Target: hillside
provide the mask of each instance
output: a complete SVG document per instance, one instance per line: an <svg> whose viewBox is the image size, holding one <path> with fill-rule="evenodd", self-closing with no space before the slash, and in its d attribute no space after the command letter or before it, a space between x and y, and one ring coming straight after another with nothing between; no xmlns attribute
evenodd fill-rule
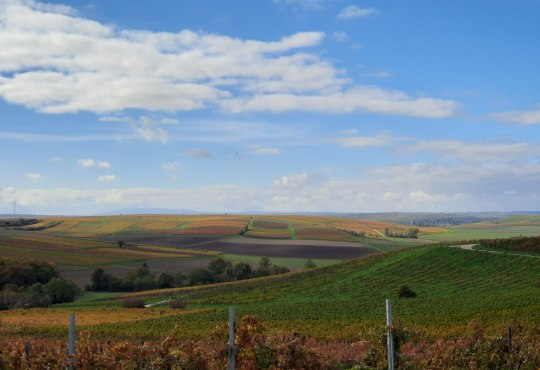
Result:
<svg viewBox="0 0 540 370"><path fill-rule="evenodd" d="M472 320L483 325L488 333L500 333L515 319L527 327L537 327L540 322L540 259L523 256L501 255L477 251L468 251L454 248L430 246L380 254L336 265L288 275L203 287L146 292L130 295L144 298L146 302L161 301L173 295L187 300L189 309L210 309L214 311L195 313L183 316L169 316L135 322L125 325L120 323L88 326L92 331L110 336L129 337L158 337L177 324L183 336L206 336L216 324L225 322L227 305L234 305L239 315L251 314L259 318L273 330L292 330L326 339L354 340L376 335L384 323L384 300L391 297L394 302L394 316L420 337L460 336L469 332L468 325ZM99 296L98 300L85 300L65 308L84 309L88 307L119 307L121 303L119 295L115 298ZM398 298L397 289L402 285L409 285L419 296L413 299ZM39 331L43 334L55 332L59 330L40 325Z"/></svg>
<svg viewBox="0 0 540 370"><path fill-rule="evenodd" d="M454 226L448 226L446 231L433 233L424 234L422 238L436 241L448 241L471 240L502 238L508 238L516 236L533 236L540 235L540 216L536 215L515 215L491 221L486 221Z"/></svg>

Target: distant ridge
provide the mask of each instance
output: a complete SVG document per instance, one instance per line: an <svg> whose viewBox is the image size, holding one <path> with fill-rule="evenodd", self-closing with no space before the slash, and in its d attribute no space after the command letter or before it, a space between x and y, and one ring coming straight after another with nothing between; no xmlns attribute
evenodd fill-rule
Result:
<svg viewBox="0 0 540 370"><path fill-rule="evenodd" d="M193 215L198 215L202 214L215 213L213 212L201 212L196 210L188 209L179 209L157 208L125 208L121 209L117 209L96 214L96 215L101 216L121 215L138 214L149 214L172 215L176 214Z"/></svg>
<svg viewBox="0 0 540 370"><path fill-rule="evenodd" d="M416 226L445 226L487 221L494 221L505 217L523 215L540 215L540 211L480 212L385 212L363 213L317 212L262 212L258 211L230 212L201 211L190 209L147 208L123 208L95 214L97 216L130 215L140 214L145 215L157 214L158 215L192 215L225 214L274 215L299 215L340 217L373 220L402 224L408 224Z"/></svg>

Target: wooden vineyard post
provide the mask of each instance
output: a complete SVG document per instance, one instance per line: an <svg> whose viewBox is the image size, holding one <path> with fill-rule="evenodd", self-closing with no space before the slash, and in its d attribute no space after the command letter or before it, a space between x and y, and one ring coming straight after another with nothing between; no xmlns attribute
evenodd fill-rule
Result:
<svg viewBox="0 0 540 370"><path fill-rule="evenodd" d="M228 361L229 365L229 370L234 370L236 369L235 346L235 326L234 307L230 305L229 310L229 357Z"/></svg>
<svg viewBox="0 0 540 370"><path fill-rule="evenodd" d="M512 338L513 334L512 329L510 326L508 329L508 345L511 350L512 344Z"/></svg>
<svg viewBox="0 0 540 370"><path fill-rule="evenodd" d="M70 316L69 336L68 355L68 362L69 370L73 370L74 368L74 364L75 342L75 313L71 311Z"/></svg>
<svg viewBox="0 0 540 370"><path fill-rule="evenodd" d="M394 348L393 344L392 325L392 304L390 299L386 299L386 308L387 330L387 343L388 365L388 370L394 370Z"/></svg>

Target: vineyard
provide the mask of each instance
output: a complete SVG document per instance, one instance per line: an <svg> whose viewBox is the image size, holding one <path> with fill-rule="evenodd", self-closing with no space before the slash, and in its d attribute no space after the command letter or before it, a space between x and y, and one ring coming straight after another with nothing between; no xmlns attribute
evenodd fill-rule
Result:
<svg viewBox="0 0 540 370"><path fill-rule="evenodd" d="M477 322L485 328L486 334L494 335L501 332L516 319L527 329L537 329L540 321L540 298L538 280L540 273L540 260L524 256L502 255L443 247L420 247L401 251L375 255L336 265L312 270L231 283L222 283L213 285L124 294L82 301L62 306L62 309L113 308L120 309L122 300L126 296L142 298L147 303L163 301L170 297L180 297L188 303L188 309L205 309L205 311L182 315L167 315L126 323L102 323L83 327L96 334L114 338L150 339L162 337L164 330L177 326L181 338L205 338L214 326L226 320L228 306L233 304L240 315L254 315L262 320L271 332L292 331L309 335L319 340L358 341L373 337L384 322L384 298L393 298L395 318L422 340L431 340L435 338L455 338L466 332L471 322ZM42 325L32 327L0 328L2 335L38 334L45 337L65 335L66 329L53 326ZM404 284L417 292L417 298L399 298L397 291Z"/></svg>
<svg viewBox="0 0 540 370"><path fill-rule="evenodd" d="M167 336L158 341L123 341L103 340L88 331L83 331L78 334L73 356L68 356L65 342L40 339L0 341L0 369L66 369L70 363L74 368L88 369L93 368L122 369L226 369L228 364L227 324L221 323L215 326L208 338L197 340L184 340L178 336L179 328L167 331ZM375 337L368 341L348 342L322 342L306 336L291 332L269 333L265 325L253 316L245 316L238 320L233 331L237 369L342 369L346 368L373 369L387 369L387 362L383 336ZM471 324L460 340L439 340L435 342L417 341L410 337L415 335L399 324L393 328L396 368L417 369L462 369L466 368L483 369L536 369L540 363L540 334L517 326L511 342L500 336L486 336L479 324Z"/></svg>

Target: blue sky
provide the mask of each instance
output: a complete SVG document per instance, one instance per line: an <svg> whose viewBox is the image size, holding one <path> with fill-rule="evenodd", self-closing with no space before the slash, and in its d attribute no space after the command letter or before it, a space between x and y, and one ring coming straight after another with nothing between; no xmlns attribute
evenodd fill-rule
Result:
<svg viewBox="0 0 540 370"><path fill-rule="evenodd" d="M540 210L540 73L540 1L357 1L335 0L186 1L68 1L0 0L0 213L11 211L14 200L21 212L60 214L91 214L119 208L179 208L213 212L306 212L471 211Z"/></svg>

